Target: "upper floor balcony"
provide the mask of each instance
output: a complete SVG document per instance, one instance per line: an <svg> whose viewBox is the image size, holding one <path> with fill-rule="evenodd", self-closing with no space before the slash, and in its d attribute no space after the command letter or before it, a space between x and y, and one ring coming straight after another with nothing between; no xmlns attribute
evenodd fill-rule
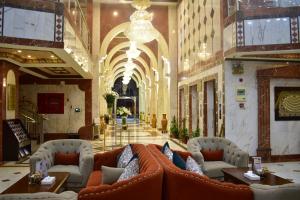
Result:
<svg viewBox="0 0 300 200"><path fill-rule="evenodd" d="M224 52L226 58L262 59L267 60L275 60L300 61L300 56L299 52L300 46L300 37L299 39L300 28L299 24L300 20L300 0L227 0L224 6L224 21L223 44Z"/></svg>
<svg viewBox="0 0 300 200"><path fill-rule="evenodd" d="M0 59L7 60L20 66L20 70L42 78L92 78L92 64L90 56L91 42L91 36L85 15L78 0L2 0L0 7L0 25L3 29L0 29Z"/></svg>

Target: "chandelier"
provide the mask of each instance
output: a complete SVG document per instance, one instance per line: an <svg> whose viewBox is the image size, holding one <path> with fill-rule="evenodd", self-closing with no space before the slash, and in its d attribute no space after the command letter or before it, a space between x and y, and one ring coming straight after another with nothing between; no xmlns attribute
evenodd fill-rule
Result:
<svg viewBox="0 0 300 200"><path fill-rule="evenodd" d="M142 52L138 50L136 44L136 42L135 41L131 41L130 44L130 49L126 51L126 52L128 59L136 59L141 53Z"/></svg>
<svg viewBox="0 0 300 200"><path fill-rule="evenodd" d="M199 53L198 51L198 56L201 60L205 60L209 58L207 57L210 57L211 54L207 52L206 48L207 50L207 44L206 43L202 43L200 49Z"/></svg>
<svg viewBox="0 0 300 200"><path fill-rule="evenodd" d="M133 75L133 71L135 67L135 65L132 61L130 58L125 65L124 64L125 70L123 74L124 75L123 78L122 83L125 85L127 85L131 79L132 75Z"/></svg>
<svg viewBox="0 0 300 200"><path fill-rule="evenodd" d="M158 31L154 28L152 24L153 14L145 10L149 7L150 7L150 0L134 0L132 6L136 8L137 10L130 16L130 20L131 22L128 29L125 31L125 35L132 41L136 41L138 43L146 43L150 42L155 39L158 38Z"/></svg>

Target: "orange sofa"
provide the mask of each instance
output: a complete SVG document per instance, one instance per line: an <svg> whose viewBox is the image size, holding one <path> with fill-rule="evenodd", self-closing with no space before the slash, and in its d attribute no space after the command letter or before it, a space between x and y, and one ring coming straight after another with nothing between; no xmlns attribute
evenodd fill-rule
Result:
<svg viewBox="0 0 300 200"><path fill-rule="evenodd" d="M232 183L226 183L211 179L205 176L201 176L191 172L180 169L173 164L161 151L162 146L151 144L147 146L147 147L154 156L157 159L164 169L163 190L163 200L174 200L193 199L216 200L253 200L253 193L248 186L231 184ZM177 152L185 161L188 156L191 156L191 154L187 152Z"/></svg>
<svg viewBox="0 0 300 200"><path fill-rule="evenodd" d="M117 156L121 153L124 148L117 149L112 151L101 154L96 154L94 157L94 170L91 174L86 187L79 192L78 197L79 200L118 200L122 199L139 200L161 200L162 192L163 170L161 166L158 162L145 146L141 144L132 144L133 152L138 154L140 171L139 175L132 178L128 180L115 183L111 185L101 185L101 166L103 165L111 167L117 167Z"/></svg>

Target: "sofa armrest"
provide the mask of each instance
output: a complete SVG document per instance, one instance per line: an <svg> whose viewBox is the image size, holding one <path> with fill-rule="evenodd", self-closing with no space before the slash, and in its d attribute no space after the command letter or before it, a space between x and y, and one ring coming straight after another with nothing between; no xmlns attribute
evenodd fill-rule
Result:
<svg viewBox="0 0 300 200"><path fill-rule="evenodd" d="M235 160L235 166L240 167L248 167L249 161L249 155L248 153L241 150L239 150L238 152L237 150L235 157L236 155Z"/></svg>
<svg viewBox="0 0 300 200"><path fill-rule="evenodd" d="M77 200L78 194L72 191L67 191L59 194L47 192L34 193L18 194L10 194L0 195L0 200Z"/></svg>
<svg viewBox="0 0 300 200"><path fill-rule="evenodd" d="M102 165L110 167L116 167L117 163L117 157L123 150L123 148L118 148L120 149L115 149L115 150L103 153L99 153L94 155L94 170L100 170Z"/></svg>
<svg viewBox="0 0 300 200"><path fill-rule="evenodd" d="M254 184L250 185L250 187L254 194L254 200L294 200L299 198L300 184L290 183L292 184L288 184L273 186L257 184Z"/></svg>
<svg viewBox="0 0 300 200"><path fill-rule="evenodd" d="M34 153L34 154L30 156L30 172L35 172L36 166L36 162L43 160L47 161L46 162L47 169L54 165L54 157L53 159L54 154L54 150L45 146L42 145L38 150L38 151Z"/></svg>
<svg viewBox="0 0 300 200"><path fill-rule="evenodd" d="M81 175L82 173L83 178L82 182L85 184L87 181L90 175L93 170L94 163L94 159L92 145L90 144L82 144L80 147L80 157L79 168Z"/></svg>

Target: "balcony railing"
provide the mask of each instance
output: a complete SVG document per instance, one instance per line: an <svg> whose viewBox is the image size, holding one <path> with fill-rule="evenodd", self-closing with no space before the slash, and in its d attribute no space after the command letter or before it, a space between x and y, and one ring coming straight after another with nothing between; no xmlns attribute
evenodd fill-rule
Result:
<svg viewBox="0 0 300 200"><path fill-rule="evenodd" d="M300 6L300 0L227 0L228 16L230 16L236 12L236 11L240 11L253 10L261 8L278 8L295 7Z"/></svg>
<svg viewBox="0 0 300 200"><path fill-rule="evenodd" d="M64 13L68 16L66 16L73 28L74 28L77 35L81 40L81 41L88 52L90 52L91 42L89 27L88 27L86 18L78 0L62 0L65 6L65 11L68 11Z"/></svg>

